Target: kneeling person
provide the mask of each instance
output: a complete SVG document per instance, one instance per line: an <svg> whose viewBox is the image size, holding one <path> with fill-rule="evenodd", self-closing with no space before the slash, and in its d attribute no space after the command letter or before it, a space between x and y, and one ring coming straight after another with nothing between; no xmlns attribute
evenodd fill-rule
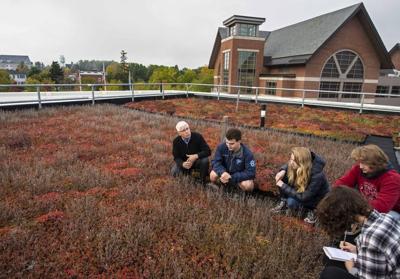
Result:
<svg viewBox="0 0 400 279"><path fill-rule="evenodd" d="M212 183L220 182L225 186L233 186L237 185L244 191L252 191L254 187L254 180L256 172L256 166L254 156L248 147L241 143L241 131L236 128L231 128L226 133L225 143L219 144L216 150L214 158L212 161L212 170L210 174L210 179Z"/></svg>
<svg viewBox="0 0 400 279"><path fill-rule="evenodd" d="M173 141L173 155L175 163L171 171L172 175L176 176L180 174L184 174L186 175L191 174L194 169L198 170L200 175L200 179L202 183L205 183L208 173L209 165L209 161L208 156L211 156L211 151L208 145L201 134L196 132L191 132L188 124L184 121L177 122L176 128L178 135Z"/></svg>
<svg viewBox="0 0 400 279"><path fill-rule="evenodd" d="M294 147L291 151L290 158L287 164L284 165L276 176L276 184L279 188L281 199L281 201L278 206L272 209L272 212L277 213L287 208L292 210L305 209L308 211L307 216L304 220L308 223L315 223L316 219L314 215L314 211L320 200L329 192L330 187L323 169L325 165L325 161L321 157L304 147Z"/></svg>

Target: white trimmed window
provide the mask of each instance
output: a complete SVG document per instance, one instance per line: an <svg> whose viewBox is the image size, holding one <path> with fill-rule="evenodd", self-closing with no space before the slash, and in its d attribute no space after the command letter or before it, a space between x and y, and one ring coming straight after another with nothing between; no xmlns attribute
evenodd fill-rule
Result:
<svg viewBox="0 0 400 279"><path fill-rule="evenodd" d="M239 85L241 86L252 87L254 82L256 67L256 58L257 52L251 51L238 51L238 75ZM241 92L251 93L253 89L249 88L243 88L245 89L241 89Z"/></svg>
<svg viewBox="0 0 400 279"><path fill-rule="evenodd" d="M277 83L274 81L267 81L266 84L266 94L269 95L276 95L276 87Z"/></svg>
<svg viewBox="0 0 400 279"><path fill-rule="evenodd" d="M323 92L326 91L361 92L364 79L364 69L363 64L359 56L355 53L349 50L345 50L336 53L329 58L325 64L321 73L321 77L319 97L322 98L360 98L361 95L357 94L346 94L331 92Z"/></svg>
<svg viewBox="0 0 400 279"><path fill-rule="evenodd" d="M228 85L229 83L229 67L230 53L231 52L227 51L223 53L223 77L222 81L223 85Z"/></svg>

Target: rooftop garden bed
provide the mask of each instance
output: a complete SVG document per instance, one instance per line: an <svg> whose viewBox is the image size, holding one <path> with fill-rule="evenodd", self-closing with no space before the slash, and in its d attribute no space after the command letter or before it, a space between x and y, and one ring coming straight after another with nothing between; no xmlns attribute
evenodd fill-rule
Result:
<svg viewBox="0 0 400 279"><path fill-rule="evenodd" d="M179 118L147 113L110 105L97 105L11 112L0 112L0 274L5 277L56 278L200 278L238 277L243 278L316 278L322 268L322 248L329 240L321 231L309 227L294 217L270 216L271 201L267 198L241 195L237 197L203 188L187 179L174 179L168 176L172 160L171 141L176 135L174 127ZM284 133L243 128L243 141L254 151L257 162L258 185L265 190L274 191L273 177L278 167L287 160L290 148L294 146L307 146L327 160L326 172L331 182L352 164L347 155L355 145L309 137L303 137ZM202 133L214 151L219 141L220 124L189 120L192 129Z"/></svg>
<svg viewBox="0 0 400 279"><path fill-rule="evenodd" d="M352 111L329 109L324 108L304 107L288 105L268 104L266 116L266 127L270 128L319 136L340 140L363 142L366 136L370 134L391 137L393 133L400 132L400 115L371 114L359 114L358 112ZM240 102L237 113L235 101L213 100L207 100L195 98L181 99L150 101L144 101L127 104L127 107L152 112L158 112L177 116L220 121L224 115L228 115L233 123L252 126L259 127L260 123L260 104Z"/></svg>

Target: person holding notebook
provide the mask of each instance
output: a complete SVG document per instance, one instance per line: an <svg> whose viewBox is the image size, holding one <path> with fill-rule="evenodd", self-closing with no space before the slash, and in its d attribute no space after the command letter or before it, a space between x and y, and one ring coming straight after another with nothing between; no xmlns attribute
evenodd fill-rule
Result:
<svg viewBox="0 0 400 279"><path fill-rule="evenodd" d="M346 278L400 278L400 221L389 214L380 213L369 204L366 198L357 191L347 187L337 187L332 190L319 204L316 211L320 226L329 234L336 237L346 231L355 222L361 225L361 231L356 240L356 245L343 241L340 244L340 248L348 252L356 254L356 260L345 261L343 266L326 265L320 276L321 279Z"/></svg>

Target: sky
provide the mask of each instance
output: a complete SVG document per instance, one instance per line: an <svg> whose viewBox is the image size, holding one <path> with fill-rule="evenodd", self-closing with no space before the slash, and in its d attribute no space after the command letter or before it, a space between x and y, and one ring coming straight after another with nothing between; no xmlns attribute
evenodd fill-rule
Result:
<svg viewBox="0 0 400 279"><path fill-rule="evenodd" d="M264 0L111 0L0 0L0 54L15 55L28 55L33 62L40 61L46 64L59 60L60 55L64 55L66 63L75 62L79 60L110 60L119 61L121 49L127 51L128 62L140 63L146 65L153 64L195 68L208 64L218 27L223 26L222 22L234 14L267 18L260 30L271 31L361 2L352 0L282 0L278 1ZM400 40L400 0L364 0L364 4L388 51Z"/></svg>

